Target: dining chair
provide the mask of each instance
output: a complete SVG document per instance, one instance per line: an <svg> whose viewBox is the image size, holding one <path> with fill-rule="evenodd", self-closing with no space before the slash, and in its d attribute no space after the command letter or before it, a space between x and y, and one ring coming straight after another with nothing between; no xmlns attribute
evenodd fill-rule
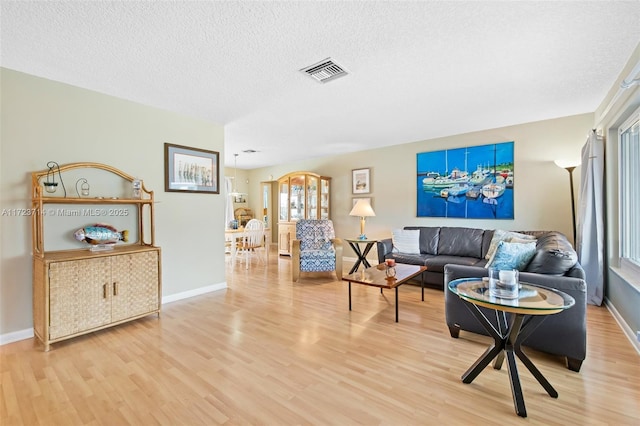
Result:
<svg viewBox="0 0 640 426"><path fill-rule="evenodd" d="M265 246L264 226L263 222L257 219L250 219L247 223L242 234L241 240L237 245L237 256L244 260L246 269L249 269L251 262L251 258L253 255L257 255L259 260L265 264L266 244Z"/></svg>

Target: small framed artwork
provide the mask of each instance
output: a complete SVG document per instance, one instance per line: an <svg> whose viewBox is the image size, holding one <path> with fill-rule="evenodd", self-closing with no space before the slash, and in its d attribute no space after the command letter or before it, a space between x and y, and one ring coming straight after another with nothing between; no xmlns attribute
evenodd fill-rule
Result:
<svg viewBox="0 0 640 426"><path fill-rule="evenodd" d="M367 201L372 207L372 198L370 197L358 197L356 198L352 198L352 208L359 200L363 200Z"/></svg>
<svg viewBox="0 0 640 426"><path fill-rule="evenodd" d="M370 172L370 168L363 168L361 169L356 169L352 170L352 194L367 194L371 192Z"/></svg>
<svg viewBox="0 0 640 426"><path fill-rule="evenodd" d="M165 143L165 192L185 192L198 193L219 194L220 190L219 183L219 152Z"/></svg>

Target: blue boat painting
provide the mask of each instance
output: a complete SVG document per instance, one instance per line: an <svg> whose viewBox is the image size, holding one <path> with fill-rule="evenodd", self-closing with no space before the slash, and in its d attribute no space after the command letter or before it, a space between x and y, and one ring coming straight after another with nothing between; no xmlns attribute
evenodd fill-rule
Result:
<svg viewBox="0 0 640 426"><path fill-rule="evenodd" d="M514 219L514 141L422 153L417 153L417 217L438 217L484 219Z"/></svg>

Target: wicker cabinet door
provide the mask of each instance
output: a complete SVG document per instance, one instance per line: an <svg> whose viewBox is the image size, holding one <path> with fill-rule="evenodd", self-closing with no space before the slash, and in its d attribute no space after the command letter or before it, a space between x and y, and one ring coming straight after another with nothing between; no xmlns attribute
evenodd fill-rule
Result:
<svg viewBox="0 0 640 426"><path fill-rule="evenodd" d="M111 272L110 258L101 258L51 263L49 267L49 302L50 306L49 327L49 339L55 339L95 328L111 322L110 270Z"/></svg>
<svg viewBox="0 0 640 426"><path fill-rule="evenodd" d="M149 251L138 253L116 256L112 256L112 277L113 285L112 308L112 321L116 322L151 312L159 309L159 262L158 251Z"/></svg>

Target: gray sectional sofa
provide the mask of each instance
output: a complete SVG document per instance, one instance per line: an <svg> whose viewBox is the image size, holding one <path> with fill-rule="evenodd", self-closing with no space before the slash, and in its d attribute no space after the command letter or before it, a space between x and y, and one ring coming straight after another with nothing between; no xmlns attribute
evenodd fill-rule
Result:
<svg viewBox="0 0 640 426"><path fill-rule="evenodd" d="M410 254L394 251L391 237L377 242L377 253L379 263L383 263L387 258L393 258L399 263L423 265L428 267L423 277L426 285L442 289L444 288L444 266L450 264L484 267L488 261L485 259L495 231L476 228L454 227L429 227L405 226L404 230L420 230L419 254ZM584 279L584 271L577 261L577 255L564 235L554 231L516 231L522 234L532 235L537 238L537 251L535 256L524 271L528 272L567 276Z"/></svg>
<svg viewBox="0 0 640 426"><path fill-rule="evenodd" d="M571 245L563 234L553 231L517 231L536 237L536 253L520 274L520 280L564 291L576 300L575 306L558 314L550 315L523 344L534 349L566 357L566 365L571 370L578 372L586 355L586 285L584 272ZM407 227L403 229L420 230L419 253L409 254L394 250L392 239L381 240L377 244L379 262L392 257L399 263L420 264L428 267L422 278L427 285L443 289L452 279L487 276L486 257L495 230L455 227ZM488 334L460 298L449 291L445 291L445 306L446 322L452 337L457 338L461 330L482 334ZM486 310L486 317L496 317Z"/></svg>

